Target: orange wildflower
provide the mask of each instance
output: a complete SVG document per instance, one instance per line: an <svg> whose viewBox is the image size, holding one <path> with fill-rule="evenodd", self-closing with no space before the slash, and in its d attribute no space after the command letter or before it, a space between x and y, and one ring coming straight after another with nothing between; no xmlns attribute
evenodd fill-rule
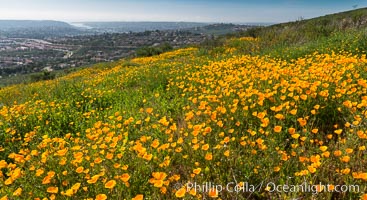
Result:
<svg viewBox="0 0 367 200"><path fill-rule="evenodd" d="M54 194L58 193L58 187L48 187L47 190L48 193L56 193Z"/></svg>
<svg viewBox="0 0 367 200"><path fill-rule="evenodd" d="M95 200L106 200L107 198L108 197L104 194L99 194L97 195Z"/></svg>
<svg viewBox="0 0 367 200"><path fill-rule="evenodd" d="M179 198L183 198L185 196L186 192L186 188L184 187L182 187L182 188L177 191L176 190L175 196Z"/></svg>
<svg viewBox="0 0 367 200"><path fill-rule="evenodd" d="M105 183L105 188L111 189L115 187L116 183L116 181L115 180L111 180Z"/></svg>
<svg viewBox="0 0 367 200"><path fill-rule="evenodd" d="M281 132L282 128L281 126L275 126L274 128L274 132L278 133Z"/></svg>

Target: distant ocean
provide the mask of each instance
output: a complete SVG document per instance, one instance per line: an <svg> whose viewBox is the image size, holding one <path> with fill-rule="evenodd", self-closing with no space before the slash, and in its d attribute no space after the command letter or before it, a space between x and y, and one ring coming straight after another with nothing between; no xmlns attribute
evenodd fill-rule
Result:
<svg viewBox="0 0 367 200"><path fill-rule="evenodd" d="M79 28L88 29L93 29L93 27L88 26L82 23L68 23L71 25Z"/></svg>

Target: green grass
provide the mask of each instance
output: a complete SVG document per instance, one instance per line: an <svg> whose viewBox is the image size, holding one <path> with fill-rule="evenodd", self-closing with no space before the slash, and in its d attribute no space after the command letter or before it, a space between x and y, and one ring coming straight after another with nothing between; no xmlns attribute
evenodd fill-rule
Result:
<svg viewBox="0 0 367 200"><path fill-rule="evenodd" d="M265 187L253 192L233 193L225 190L218 195L223 199L358 199L367 193L366 152L367 126L365 121L367 102L367 84L365 48L366 36L363 29L332 33L327 36L320 33L311 40L299 32L277 29L281 34L276 36L272 28L260 30L262 35L273 34L272 38L234 38L216 41L199 49L193 48L178 50L150 57L123 60L113 63L103 63L48 80L2 88L0 92L0 197L7 195L10 199L32 199L36 198L77 199L93 198L104 194L110 199L131 199L140 193L147 199L176 199L183 195L187 199L202 199L211 196L206 192L199 192L196 196L186 193L182 195L176 187L192 182L225 184L235 181L257 185L272 182L279 184L323 183L357 185L361 187L360 192L318 193L316 197L312 193L296 192L268 192ZM116 186L108 188L108 181L116 181ZM58 187L58 192L52 195L50 187ZM23 191L19 197L17 191L20 187ZM306 39L295 43L294 38Z"/></svg>

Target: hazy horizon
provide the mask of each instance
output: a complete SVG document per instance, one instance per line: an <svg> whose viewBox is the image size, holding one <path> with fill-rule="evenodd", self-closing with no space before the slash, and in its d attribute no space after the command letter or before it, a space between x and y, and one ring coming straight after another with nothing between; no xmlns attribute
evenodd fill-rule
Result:
<svg viewBox="0 0 367 200"><path fill-rule="evenodd" d="M45 19L1 19L0 17L0 21L47 21L64 22L72 25L86 23L191 23L206 24L229 23L241 25L261 24L273 24L277 22L222 22L210 21L206 22L196 21L153 21L143 20L139 20L133 21L135 20L127 21L122 20L118 21L110 21L106 20L96 21L65 21L61 20Z"/></svg>
<svg viewBox="0 0 367 200"><path fill-rule="evenodd" d="M302 18L311 18L358 8L367 7L367 1L359 0L352 0L348 1L338 0L331 1L299 0L279 0L275 1L267 0L259 0L255 2L247 0L229 0L225 1L213 0L212 1L206 0L177 0L173 1L165 0L152 1L146 0L121 0L123 1L113 0L100 1L96 0L67 0L56 2L51 2L47 0L0 0L0 20L51 20L62 21L70 23L91 22L189 22L212 23L275 23L293 21Z"/></svg>

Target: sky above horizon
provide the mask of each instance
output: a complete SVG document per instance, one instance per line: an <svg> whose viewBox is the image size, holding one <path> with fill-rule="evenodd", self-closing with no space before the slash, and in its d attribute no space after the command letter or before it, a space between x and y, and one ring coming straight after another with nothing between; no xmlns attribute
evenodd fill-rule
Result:
<svg viewBox="0 0 367 200"><path fill-rule="evenodd" d="M292 21L302 18L310 18L358 8L367 7L367 0L303 0L227 0L223 1L219 0L116 0L64 0L60 1L48 0L0 0L0 19L33 20L57 20L69 22L96 21L179 21L202 22L235 22L233 23L259 22L272 23Z"/></svg>

